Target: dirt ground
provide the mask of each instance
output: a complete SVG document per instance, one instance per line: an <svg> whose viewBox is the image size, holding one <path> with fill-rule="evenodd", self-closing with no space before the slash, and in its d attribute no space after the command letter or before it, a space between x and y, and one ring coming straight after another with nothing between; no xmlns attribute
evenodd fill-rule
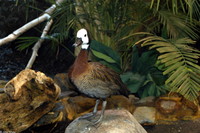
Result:
<svg viewBox="0 0 200 133"><path fill-rule="evenodd" d="M190 121L183 121L173 122L173 124L163 125L148 126L144 126L144 127L148 133L200 133L200 119L196 120Z"/></svg>

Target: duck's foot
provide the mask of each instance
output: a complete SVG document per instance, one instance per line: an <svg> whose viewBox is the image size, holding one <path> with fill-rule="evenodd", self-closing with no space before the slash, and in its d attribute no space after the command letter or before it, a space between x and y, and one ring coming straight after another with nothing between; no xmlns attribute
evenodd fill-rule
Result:
<svg viewBox="0 0 200 133"><path fill-rule="evenodd" d="M93 126L98 127L101 123L103 119L106 106L107 102L108 101L103 101L101 114L98 120L94 121L91 121L91 122L87 127Z"/></svg>
<svg viewBox="0 0 200 133"><path fill-rule="evenodd" d="M97 116L96 115L96 113L92 112L90 113L89 113L79 117L78 119L87 119L93 117Z"/></svg>
<svg viewBox="0 0 200 133"><path fill-rule="evenodd" d="M97 112L98 104L99 106L100 100L98 99L97 98L96 102L93 112L91 113L86 114L78 118L81 119L85 119L90 118L94 116L96 116Z"/></svg>
<svg viewBox="0 0 200 133"><path fill-rule="evenodd" d="M96 126L100 125L103 119L103 115L100 115L99 119L98 119L95 121L91 121L90 127L91 126Z"/></svg>

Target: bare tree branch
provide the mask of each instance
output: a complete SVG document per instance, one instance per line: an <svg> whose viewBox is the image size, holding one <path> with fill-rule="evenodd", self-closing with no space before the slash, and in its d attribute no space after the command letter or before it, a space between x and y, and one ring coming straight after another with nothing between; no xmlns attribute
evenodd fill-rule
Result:
<svg viewBox="0 0 200 133"><path fill-rule="evenodd" d="M0 46L7 43L12 41L14 40L26 31L40 23L50 18L50 15L46 14L43 15L38 18L37 18L26 24L12 33L6 37L2 39L0 39Z"/></svg>
<svg viewBox="0 0 200 133"><path fill-rule="evenodd" d="M33 27L45 21L46 20L50 19L51 16L50 16L54 11L56 8L56 4L57 4L58 6L59 5L65 1L66 0L56 0L56 3L55 5L54 3L50 8L49 8L44 11L44 14L37 18L31 21L20 28L16 30L12 33L7 36L7 37L0 39L0 46L1 46L16 39L17 38L22 34Z"/></svg>
<svg viewBox="0 0 200 133"><path fill-rule="evenodd" d="M33 52L31 57L26 67L26 69L31 68L35 60L38 55L39 54L37 54L40 47L44 40L44 38L47 34L50 29L51 25L53 24L53 20L52 20L50 15L53 13L56 8L56 4L57 4L58 6L59 5L65 1L63 0L56 0L56 3L51 6L51 7L46 10L45 10L44 14L37 18L31 21L23 26L12 33L10 34L6 37L2 39L0 39L0 46L5 44L14 40L22 34L28 30L46 20L49 20L50 18L50 21L48 21L44 29L40 38L37 43L36 43L32 49L33 49Z"/></svg>
<svg viewBox="0 0 200 133"><path fill-rule="evenodd" d="M51 19L46 25L40 38L37 43L36 43L32 49L33 51L32 55L26 67L26 69L30 69L32 66L36 58L36 56L38 56L38 54L37 54L39 49L40 48L42 43L43 43L44 39L44 38L47 34L50 29L51 25L53 24L53 20Z"/></svg>
<svg viewBox="0 0 200 133"><path fill-rule="evenodd" d="M52 14L56 7L55 3L54 5L53 5L45 11L45 13L41 16L31 21L20 28L16 30L12 33L10 34L6 37L2 39L0 39L0 46L12 41L19 37L19 36L28 30L37 25L45 21L46 20L50 19L51 16L49 15Z"/></svg>

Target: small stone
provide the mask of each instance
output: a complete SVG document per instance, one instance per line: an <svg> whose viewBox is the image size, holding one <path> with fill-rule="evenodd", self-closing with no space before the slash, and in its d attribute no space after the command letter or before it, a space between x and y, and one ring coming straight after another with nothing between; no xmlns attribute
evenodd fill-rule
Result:
<svg viewBox="0 0 200 133"><path fill-rule="evenodd" d="M114 95L109 98L107 98L108 103L106 108L109 109L115 109L113 108L118 109L125 109L129 111L131 113L133 113L135 109L135 107L133 103L132 102L131 100L126 97L122 95Z"/></svg>
<svg viewBox="0 0 200 133"><path fill-rule="evenodd" d="M154 105L155 99L155 97L154 96L150 96L148 97L142 98L142 99L135 103L135 104L140 105L144 105L142 106L149 105L147 106L151 105Z"/></svg>
<svg viewBox="0 0 200 133"><path fill-rule="evenodd" d="M137 121L141 124L155 124L155 120L156 110L154 107L137 107L133 114Z"/></svg>
<svg viewBox="0 0 200 133"><path fill-rule="evenodd" d="M161 104L161 108L168 109L166 110L171 110L175 108L176 104L176 102L172 101L162 101Z"/></svg>
<svg viewBox="0 0 200 133"><path fill-rule="evenodd" d="M139 98L132 94L131 94L127 97L130 99L128 100L132 102L131 103L135 104L136 103L139 101Z"/></svg>
<svg viewBox="0 0 200 133"><path fill-rule="evenodd" d="M176 97L160 97L156 102L156 107L158 110L160 112L164 114L172 114L178 110L179 108L180 110L181 104L180 99L182 98Z"/></svg>

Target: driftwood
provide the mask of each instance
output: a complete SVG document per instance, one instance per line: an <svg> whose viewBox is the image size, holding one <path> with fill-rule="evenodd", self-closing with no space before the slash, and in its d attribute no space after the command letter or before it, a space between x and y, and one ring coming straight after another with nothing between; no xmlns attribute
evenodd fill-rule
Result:
<svg viewBox="0 0 200 133"><path fill-rule="evenodd" d="M45 114L49 112L55 105L57 99L60 93L60 88L55 84L51 78L47 77L42 73L33 71L33 70L28 69L21 72L15 77L10 81L7 83L4 89L4 93L0 93L0 131L9 131L20 132L28 128L32 125Z"/></svg>

